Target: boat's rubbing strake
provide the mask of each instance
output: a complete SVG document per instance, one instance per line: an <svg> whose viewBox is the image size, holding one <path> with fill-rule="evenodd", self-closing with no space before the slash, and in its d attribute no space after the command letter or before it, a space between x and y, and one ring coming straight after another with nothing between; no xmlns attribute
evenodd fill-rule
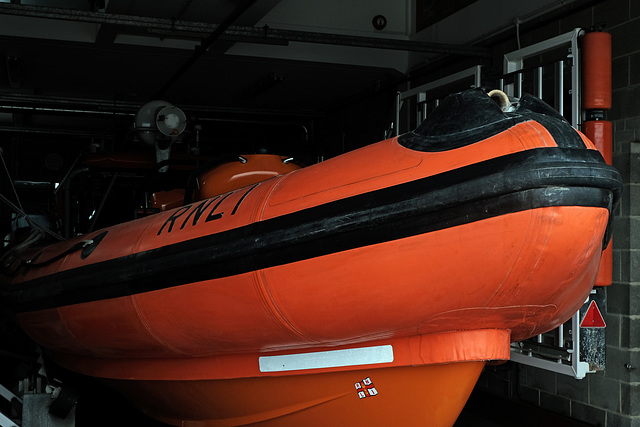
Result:
<svg viewBox="0 0 640 427"><path fill-rule="evenodd" d="M524 210L556 206L584 206L611 209L620 189L620 177L617 171L604 163L598 151L569 148L542 148L507 155L428 177L354 196L230 230L135 254L59 272L52 275L4 287L4 300L15 311L24 312L129 295L244 273L430 232ZM157 234L177 232L167 225L170 217Z"/></svg>

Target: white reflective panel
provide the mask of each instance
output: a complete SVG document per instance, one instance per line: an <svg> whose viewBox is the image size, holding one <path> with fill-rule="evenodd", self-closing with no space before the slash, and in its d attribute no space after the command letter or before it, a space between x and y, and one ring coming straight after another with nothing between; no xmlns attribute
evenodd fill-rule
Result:
<svg viewBox="0 0 640 427"><path fill-rule="evenodd" d="M391 345L377 346L339 350L272 356L267 356L259 357L259 366L261 372L277 372L310 369L317 369L361 365L366 365L393 362L394 358L393 353L393 349Z"/></svg>

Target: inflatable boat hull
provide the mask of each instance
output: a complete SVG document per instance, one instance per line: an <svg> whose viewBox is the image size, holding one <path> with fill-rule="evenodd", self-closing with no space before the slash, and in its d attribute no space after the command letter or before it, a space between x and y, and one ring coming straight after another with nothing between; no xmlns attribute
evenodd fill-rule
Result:
<svg viewBox="0 0 640 427"><path fill-rule="evenodd" d="M269 425L384 424L405 415L407 425L449 426L454 422L486 360L508 360L509 343L542 333L563 323L581 307L595 280L602 249L609 239L611 213L621 186L619 174L604 162L589 140L532 100L523 99L518 113L501 112L487 95L474 91L458 96L476 102L467 127L450 126L458 111L446 111L410 134L378 143L318 164L158 214L24 254L25 265L3 285L4 295L25 330L40 344L52 350L57 363L80 373L105 379L156 418L178 425L242 425L260 422Z"/></svg>

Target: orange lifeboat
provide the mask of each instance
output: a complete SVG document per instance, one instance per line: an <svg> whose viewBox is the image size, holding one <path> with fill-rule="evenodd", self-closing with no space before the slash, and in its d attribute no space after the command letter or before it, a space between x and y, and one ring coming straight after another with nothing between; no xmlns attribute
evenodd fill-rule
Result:
<svg viewBox="0 0 640 427"><path fill-rule="evenodd" d="M510 344L559 326L580 308L594 283L603 247L609 240L611 213L622 187L619 173L605 162L591 142L542 102L528 95L499 105L478 88L449 96L431 116L414 131L320 163L238 188L228 188L182 207L104 229L66 242L22 252L22 266L3 276L2 302L16 313L23 328L36 341L51 350L57 363L76 372L104 379L152 417L171 424L185 426L411 425L452 426L487 360L508 360Z"/></svg>

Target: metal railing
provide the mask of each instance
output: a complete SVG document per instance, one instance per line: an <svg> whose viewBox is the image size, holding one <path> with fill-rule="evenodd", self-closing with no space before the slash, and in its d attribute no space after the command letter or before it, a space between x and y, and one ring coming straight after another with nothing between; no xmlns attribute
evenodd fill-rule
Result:
<svg viewBox="0 0 640 427"><path fill-rule="evenodd" d="M421 123L427 117L427 108L428 92L451 84L473 80L474 87L481 87L481 74L482 68L479 64L467 69L439 79L402 92L398 91L396 96L395 115L395 127L387 137L396 136L401 135L401 111L405 102L410 99L414 100L416 104L415 112L417 124ZM434 99L436 106L439 100Z"/></svg>

